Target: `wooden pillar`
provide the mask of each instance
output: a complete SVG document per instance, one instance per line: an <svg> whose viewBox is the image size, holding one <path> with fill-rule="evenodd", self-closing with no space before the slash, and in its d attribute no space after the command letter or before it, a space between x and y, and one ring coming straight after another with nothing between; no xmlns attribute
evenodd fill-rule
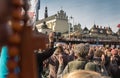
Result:
<svg viewBox="0 0 120 78"><path fill-rule="evenodd" d="M21 50L21 52L20 57L21 55L20 62L20 69L21 67L20 74L20 78L38 78L37 75L38 77L37 73L38 73L37 69L36 60L34 53L34 51L33 46L35 45L33 45L34 41L32 41L32 31L31 27L24 27L23 30L21 37L22 37Z"/></svg>

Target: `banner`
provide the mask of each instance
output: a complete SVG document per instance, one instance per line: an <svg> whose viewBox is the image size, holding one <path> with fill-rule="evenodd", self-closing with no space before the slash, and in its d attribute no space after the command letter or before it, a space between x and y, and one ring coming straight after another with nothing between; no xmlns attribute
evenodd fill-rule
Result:
<svg viewBox="0 0 120 78"><path fill-rule="evenodd" d="M30 8L28 12L28 14L33 24L34 22L35 24L36 19L38 19L38 12L40 11L38 11L40 8L40 0L30 0L29 2Z"/></svg>
<svg viewBox="0 0 120 78"><path fill-rule="evenodd" d="M117 27L120 28L120 24L118 24Z"/></svg>

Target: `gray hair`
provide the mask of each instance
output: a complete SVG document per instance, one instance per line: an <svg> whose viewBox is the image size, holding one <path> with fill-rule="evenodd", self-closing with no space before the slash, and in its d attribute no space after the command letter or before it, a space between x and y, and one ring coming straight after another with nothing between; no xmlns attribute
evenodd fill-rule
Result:
<svg viewBox="0 0 120 78"><path fill-rule="evenodd" d="M81 57L86 57L87 54L88 56L88 52L89 52L85 44L81 43L81 44L76 45L74 51L76 53Z"/></svg>

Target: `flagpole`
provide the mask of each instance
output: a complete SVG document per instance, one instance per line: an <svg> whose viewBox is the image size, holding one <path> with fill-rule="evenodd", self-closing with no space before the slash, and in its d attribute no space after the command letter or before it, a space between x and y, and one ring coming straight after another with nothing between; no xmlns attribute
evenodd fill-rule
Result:
<svg viewBox="0 0 120 78"><path fill-rule="evenodd" d="M38 21L39 14L39 10L37 8L36 10L36 21Z"/></svg>
<svg viewBox="0 0 120 78"><path fill-rule="evenodd" d="M39 14L40 4L40 0L38 0L36 10L36 21L40 20L39 19Z"/></svg>

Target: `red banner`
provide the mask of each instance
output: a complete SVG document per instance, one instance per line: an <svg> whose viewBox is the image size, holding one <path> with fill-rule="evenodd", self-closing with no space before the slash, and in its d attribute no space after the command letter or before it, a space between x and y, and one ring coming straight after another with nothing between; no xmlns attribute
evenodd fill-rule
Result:
<svg viewBox="0 0 120 78"><path fill-rule="evenodd" d="M120 28L120 24L118 24L117 27Z"/></svg>

